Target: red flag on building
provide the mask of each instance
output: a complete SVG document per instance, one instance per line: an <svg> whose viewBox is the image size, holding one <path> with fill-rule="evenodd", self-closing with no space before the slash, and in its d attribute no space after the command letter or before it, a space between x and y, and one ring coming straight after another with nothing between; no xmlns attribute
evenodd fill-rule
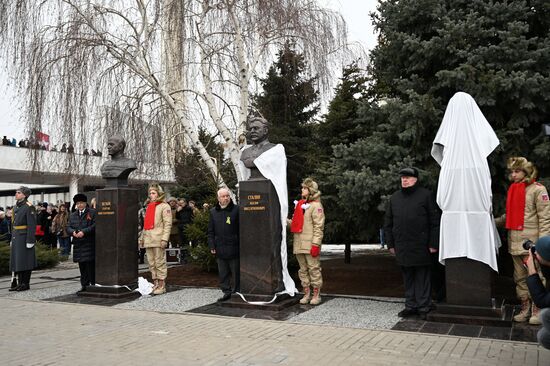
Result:
<svg viewBox="0 0 550 366"><path fill-rule="evenodd" d="M36 139L38 143L40 149L42 149L45 147L46 150L49 150L49 146L50 144L49 139L49 135L45 134L41 132L37 131L36 134Z"/></svg>

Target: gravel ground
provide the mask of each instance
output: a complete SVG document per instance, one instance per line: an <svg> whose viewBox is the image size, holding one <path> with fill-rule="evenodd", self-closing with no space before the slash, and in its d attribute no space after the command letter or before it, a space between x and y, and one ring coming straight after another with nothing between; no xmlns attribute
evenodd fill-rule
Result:
<svg viewBox="0 0 550 366"><path fill-rule="evenodd" d="M164 312L183 312L215 302L222 295L221 291L216 289L194 288L187 288L180 290L166 293L161 296L143 296L133 301L120 304L115 306L115 308L128 309L134 309L155 311Z"/></svg>
<svg viewBox="0 0 550 366"><path fill-rule="evenodd" d="M313 307L309 310L286 320L290 322L319 324L323 324L346 327L373 329L391 329L399 320L396 314L403 308L402 299L388 298L334 298L329 300L324 300L319 306ZM161 296L143 296L133 301L124 303L114 306L115 308L181 313L199 307L214 303L221 294L219 289L197 288L185 288L180 290L167 293ZM49 283L42 283L43 288L32 287L30 291L18 292L8 292L2 295L11 298L26 300L41 300L74 293L80 289L80 284L76 281L69 281L57 282L53 281Z"/></svg>
<svg viewBox="0 0 550 366"><path fill-rule="evenodd" d="M362 299L346 298L335 298L322 303L306 312L300 314L288 320L292 322L302 323L327 324L337 326L356 328L375 329L390 329L401 319L396 315L404 306L400 299L386 299L392 302L384 301L384 298L375 298L380 301Z"/></svg>
<svg viewBox="0 0 550 366"><path fill-rule="evenodd" d="M17 292L7 292L4 297L26 300L42 300L54 297L76 293L77 291L81 289L81 285L78 281L70 282L52 282L51 285L52 286L40 288L33 287L33 283L31 278L31 288L29 291Z"/></svg>
<svg viewBox="0 0 550 366"><path fill-rule="evenodd" d="M402 299L386 298L370 298L366 299L346 298L335 298L324 302L320 305L287 320L288 322L324 324L347 327L373 329L390 329L401 319L396 315L403 307ZM133 301L114 306L123 309L134 309L165 312L184 312L195 308L213 303L222 294L216 289L194 288L188 288L171 292L161 296L144 296Z"/></svg>

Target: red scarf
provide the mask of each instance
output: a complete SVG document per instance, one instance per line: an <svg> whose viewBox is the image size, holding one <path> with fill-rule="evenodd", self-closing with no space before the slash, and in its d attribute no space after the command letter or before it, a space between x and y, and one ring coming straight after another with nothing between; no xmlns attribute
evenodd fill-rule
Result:
<svg viewBox="0 0 550 366"><path fill-rule="evenodd" d="M147 205L146 212L144 222L144 230L150 230L154 228L154 226L156 206L163 202L160 201L153 201L155 202L151 202Z"/></svg>
<svg viewBox="0 0 550 366"><path fill-rule="evenodd" d="M506 223L505 227L508 229L521 231L524 229L525 199L526 195L525 193L526 187L529 183L521 182L516 183L512 183L509 188L507 193L506 210Z"/></svg>
<svg viewBox="0 0 550 366"><path fill-rule="evenodd" d="M294 233L301 233L303 229L304 217L304 210L302 209L302 205L306 203L308 201L304 199L300 199L302 200L299 200L295 207L295 208L291 224L291 232Z"/></svg>

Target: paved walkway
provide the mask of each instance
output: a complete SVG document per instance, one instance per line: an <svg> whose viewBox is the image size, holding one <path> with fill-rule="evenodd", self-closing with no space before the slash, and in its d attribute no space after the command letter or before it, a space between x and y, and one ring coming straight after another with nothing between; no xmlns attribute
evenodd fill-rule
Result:
<svg viewBox="0 0 550 366"><path fill-rule="evenodd" d="M147 311L117 309L109 307L21 300L0 297L1 327L0 357L2 365L132 365L299 365L485 365L550 365L550 352L532 343L527 343L390 331L369 330L262 320L189 314L162 313Z"/></svg>

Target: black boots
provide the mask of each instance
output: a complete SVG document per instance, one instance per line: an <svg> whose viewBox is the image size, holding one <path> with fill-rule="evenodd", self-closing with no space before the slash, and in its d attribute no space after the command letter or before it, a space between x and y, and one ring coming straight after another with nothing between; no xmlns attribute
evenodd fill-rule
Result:
<svg viewBox="0 0 550 366"><path fill-rule="evenodd" d="M18 286L15 291L25 291L30 289L30 288L29 284L23 284L19 286Z"/></svg>
<svg viewBox="0 0 550 366"><path fill-rule="evenodd" d="M225 294L216 301L219 302L223 302L229 300L231 297L231 293L223 293Z"/></svg>
<svg viewBox="0 0 550 366"><path fill-rule="evenodd" d="M18 287L18 283L17 278L13 277L11 283L11 285L9 291L16 291L14 290Z"/></svg>
<svg viewBox="0 0 550 366"><path fill-rule="evenodd" d="M25 271L17 272L17 280L14 278L12 281L9 291L25 291L30 289L29 282L30 284L30 279L32 271L28 270L30 271Z"/></svg>

